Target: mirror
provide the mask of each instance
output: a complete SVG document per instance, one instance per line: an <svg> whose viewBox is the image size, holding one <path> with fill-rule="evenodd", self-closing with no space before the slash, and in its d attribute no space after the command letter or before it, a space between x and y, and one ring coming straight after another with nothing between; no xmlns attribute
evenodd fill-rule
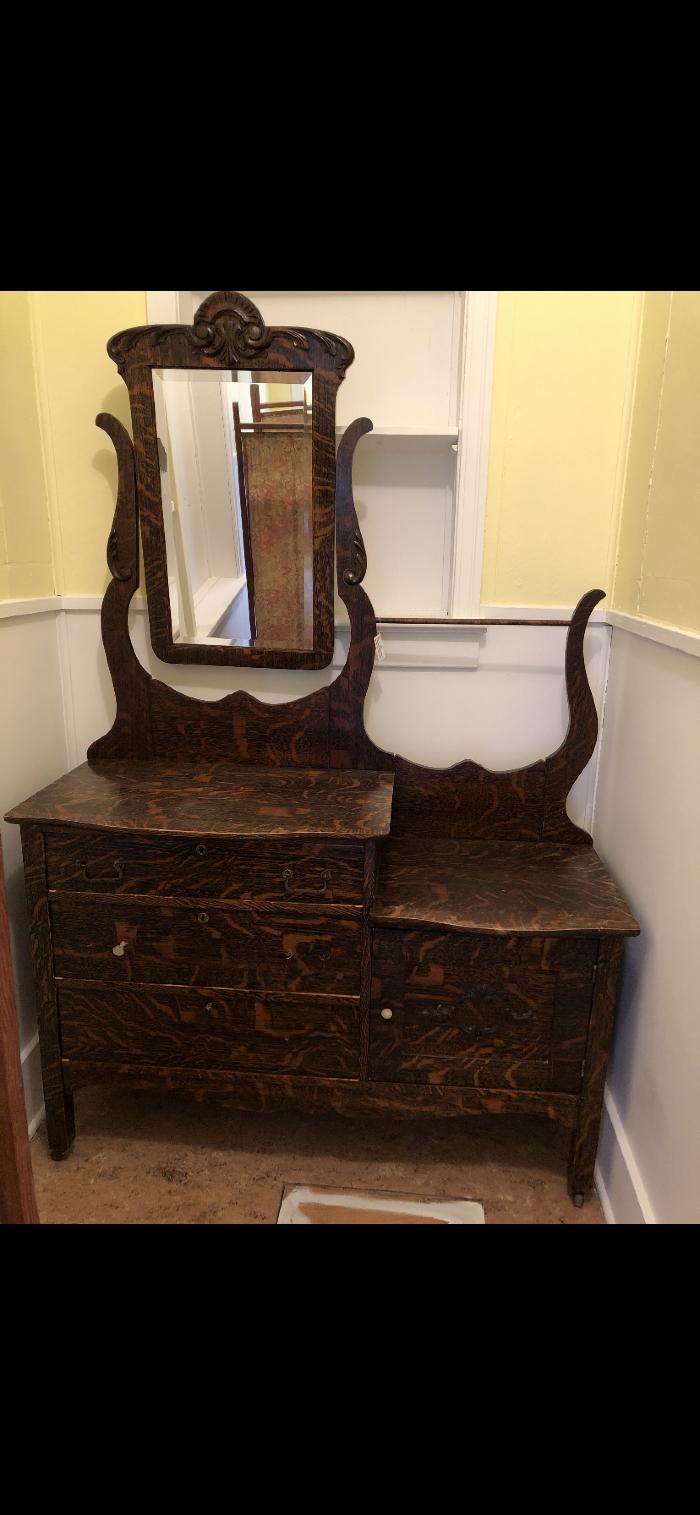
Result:
<svg viewBox="0 0 700 1515"><path fill-rule="evenodd" d="M158 658L169 663L232 664L259 667L322 669L331 663L334 651L336 392L354 355L350 343L333 333L302 327L267 327L258 308L242 293L223 291L206 297L190 325L152 325L120 331L108 341L108 351L128 386L132 418L135 479L151 643Z"/></svg>
<svg viewBox="0 0 700 1515"><path fill-rule="evenodd" d="M218 370L153 369L154 398L173 644L301 651L314 649L313 558L313 375L308 371Z"/></svg>

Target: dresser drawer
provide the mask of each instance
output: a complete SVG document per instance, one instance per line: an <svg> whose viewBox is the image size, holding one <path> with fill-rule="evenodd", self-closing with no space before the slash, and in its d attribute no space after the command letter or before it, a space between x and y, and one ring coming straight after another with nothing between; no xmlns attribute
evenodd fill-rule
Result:
<svg viewBox="0 0 700 1515"><path fill-rule="evenodd" d="M359 994L361 951L361 913L348 918L316 915L312 912L235 910L182 904L164 905L142 900L95 901L56 896L50 902L55 972L59 978L99 981L216 986L245 990L285 990L291 993L324 993Z"/></svg>
<svg viewBox="0 0 700 1515"><path fill-rule="evenodd" d="M370 1077L385 1081L428 1082L577 1092L580 1086L598 945L596 938L501 937L378 928L374 930L370 1036Z"/></svg>
<svg viewBox="0 0 700 1515"><path fill-rule="evenodd" d="M45 832L48 888L58 891L174 896L249 902L260 899L361 905L363 890L363 849L361 845L299 840L241 840L229 842L151 836L143 838L71 829L52 829Z"/></svg>
<svg viewBox="0 0 700 1515"><path fill-rule="evenodd" d="M125 989L67 985L59 987L58 997L63 1057L70 1060L131 1063L142 1065L308 1074L354 1079L359 1075L358 1029L359 1003L355 998L233 994L207 989Z"/></svg>

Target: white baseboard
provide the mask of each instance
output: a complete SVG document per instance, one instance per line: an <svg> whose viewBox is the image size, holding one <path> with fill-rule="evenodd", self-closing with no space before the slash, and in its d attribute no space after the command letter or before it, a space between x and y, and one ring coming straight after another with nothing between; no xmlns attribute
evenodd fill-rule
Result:
<svg viewBox="0 0 700 1515"><path fill-rule="evenodd" d="M594 1185L603 1213L606 1223L611 1224L616 1223L616 1219L606 1187L598 1163L596 1163L594 1174Z"/></svg>
<svg viewBox="0 0 700 1515"><path fill-rule="evenodd" d="M21 1048L20 1056L25 1098L25 1105L28 1123L28 1134L31 1139L45 1117L38 1032Z"/></svg>
<svg viewBox="0 0 700 1515"><path fill-rule="evenodd" d="M40 1110L33 1116L28 1125L28 1136L30 1141L43 1123L45 1119L45 1107L42 1103Z"/></svg>
<svg viewBox="0 0 700 1515"><path fill-rule="evenodd" d="M610 1090L606 1087L598 1155L595 1170L595 1185L606 1221L615 1224L657 1224L656 1218L615 1100Z"/></svg>

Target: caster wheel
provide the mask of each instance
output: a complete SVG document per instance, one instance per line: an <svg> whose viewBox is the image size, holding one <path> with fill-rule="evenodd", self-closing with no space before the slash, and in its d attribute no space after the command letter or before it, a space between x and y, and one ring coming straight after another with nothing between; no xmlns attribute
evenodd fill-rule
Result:
<svg viewBox="0 0 700 1515"><path fill-rule="evenodd" d="M576 1192L573 1196L573 1201L574 1205L578 1208L582 1208L584 1201L584 1195L580 1192Z"/></svg>
<svg viewBox="0 0 700 1515"><path fill-rule="evenodd" d="M73 1142L65 1150L55 1151L50 1151L50 1157L55 1162L61 1162L68 1159L73 1149Z"/></svg>

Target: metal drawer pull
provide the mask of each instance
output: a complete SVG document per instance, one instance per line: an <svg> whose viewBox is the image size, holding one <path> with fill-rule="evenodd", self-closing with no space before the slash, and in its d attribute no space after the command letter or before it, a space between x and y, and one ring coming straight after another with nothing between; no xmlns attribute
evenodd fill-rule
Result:
<svg viewBox="0 0 700 1515"><path fill-rule="evenodd" d="M199 913L197 918L199 923L206 924L209 920L209 916L207 912L203 911Z"/></svg>
<svg viewBox="0 0 700 1515"><path fill-rule="evenodd" d="M310 894L315 895L322 895L331 885L331 870L324 870L321 883L317 886L307 885L299 885L293 888L294 870L289 866L284 868L282 875L285 886L285 890L288 895Z"/></svg>
<svg viewBox="0 0 700 1515"><path fill-rule="evenodd" d="M198 844L195 849L197 856L205 856L207 852L207 848L205 844Z"/></svg>
<svg viewBox="0 0 700 1515"><path fill-rule="evenodd" d="M111 863L112 872L107 871L106 873L94 872L89 871L90 864L85 864L83 868L83 876L88 881L92 881L100 879L110 879L114 877L120 880L123 876L124 870L124 865L121 859L117 858ZM98 863L97 867L101 866Z"/></svg>
<svg viewBox="0 0 700 1515"><path fill-rule="evenodd" d="M215 1008L214 1002L206 1002L205 1008L207 1012L212 1012Z"/></svg>
<svg viewBox="0 0 700 1515"><path fill-rule="evenodd" d="M119 945L112 947L113 954L117 957L123 957L126 948L128 944L126 941L122 941Z"/></svg>
<svg viewBox="0 0 700 1515"><path fill-rule="evenodd" d="M380 1013L382 1018L386 1021L390 1021L393 1017L393 1011L389 1008L383 1008Z"/></svg>

